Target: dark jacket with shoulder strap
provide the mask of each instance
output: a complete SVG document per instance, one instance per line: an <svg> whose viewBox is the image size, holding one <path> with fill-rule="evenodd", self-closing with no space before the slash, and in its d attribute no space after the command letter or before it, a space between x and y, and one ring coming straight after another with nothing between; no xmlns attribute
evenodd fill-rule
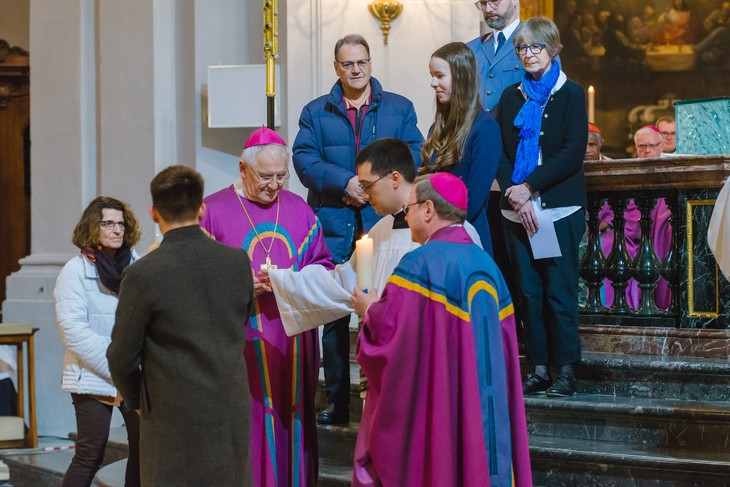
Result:
<svg viewBox="0 0 730 487"><path fill-rule="evenodd" d="M525 180L534 191L540 191L543 208L555 208L573 206L586 207L587 201L583 162L587 141L587 117L585 101L585 93L583 87L574 81L566 80L565 84L551 95L543 111L539 143L542 154L542 165L538 166ZM503 152L497 172L497 179L502 191L501 208L512 209L504 196L505 190L515 184L512 180L515 157L519 140L519 129L514 126L514 119L524 104L525 100L518 83L507 88L502 95L497 112L497 121L500 126L503 144Z"/></svg>
<svg viewBox="0 0 730 487"><path fill-rule="evenodd" d="M323 227L325 239L335 263L342 263L349 259L356 226L356 212L360 211L364 231L368 231L380 219L369 204L359 209L347 205L342 201L348 181L355 175L356 138L342 101L343 91L339 79L332 88L330 93L314 100L305 106L299 120L299 131L293 145L293 163L300 180L308 190L307 202L313 208ZM417 127L417 119L413 103L402 96L384 91L378 81L371 77L371 102L362 120L360 150L376 139L392 137L402 140L410 146L416 166L420 163L420 150L424 139Z"/></svg>

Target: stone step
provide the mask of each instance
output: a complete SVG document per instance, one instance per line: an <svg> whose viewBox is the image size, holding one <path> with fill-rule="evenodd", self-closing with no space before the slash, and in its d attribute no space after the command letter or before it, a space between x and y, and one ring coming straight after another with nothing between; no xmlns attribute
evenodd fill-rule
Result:
<svg viewBox="0 0 730 487"><path fill-rule="evenodd" d="M530 449L534 483L546 486L600 486L623 487L726 487L730 486L730 459L726 451L720 451L703 449L667 448L629 443L531 436Z"/></svg>
<svg viewBox="0 0 730 487"><path fill-rule="evenodd" d="M634 355L619 353L591 352L583 352L581 361L575 368L577 381L575 389L579 392L634 397L705 401L730 401L730 362L727 358L667 357L652 355ZM522 355L519 362L524 376L532 367ZM553 378L557 376L557 369L552 369Z"/></svg>
<svg viewBox="0 0 730 487"><path fill-rule="evenodd" d="M356 440L359 424L358 422L351 422L347 425L318 425L318 440L320 464L324 461L330 465L340 465L352 467Z"/></svg>
<svg viewBox="0 0 730 487"><path fill-rule="evenodd" d="M9 483L16 487L60 487L65 473L74 455L74 450L62 450L49 452L20 454L3 456L3 461L8 465L10 473Z"/></svg>
<svg viewBox="0 0 730 487"><path fill-rule="evenodd" d="M645 398L579 393L570 398L558 399L541 396L529 396L525 398L529 435L588 440L617 441L625 443L684 448L714 448L725 451L730 459L730 445L727 440L730 436L730 403L722 401L707 402Z"/></svg>
<svg viewBox="0 0 730 487"><path fill-rule="evenodd" d="M352 480L352 465L342 466L343 465L331 464L320 460L319 469L318 487L350 487Z"/></svg>
<svg viewBox="0 0 730 487"><path fill-rule="evenodd" d="M586 352L576 370L577 390L583 392L635 397L706 401L730 401L730 361L723 359L684 357L664 357L652 355L629 355L614 353ZM522 370L530 370L526 366Z"/></svg>
<svg viewBox="0 0 730 487"><path fill-rule="evenodd" d="M103 467L98 471L92 483L92 487L124 487L127 462L127 458L120 460Z"/></svg>

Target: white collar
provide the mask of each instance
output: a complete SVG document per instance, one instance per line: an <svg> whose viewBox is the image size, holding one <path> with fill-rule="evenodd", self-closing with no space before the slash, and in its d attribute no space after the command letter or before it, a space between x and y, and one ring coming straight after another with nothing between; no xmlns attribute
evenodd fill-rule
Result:
<svg viewBox="0 0 730 487"><path fill-rule="evenodd" d="M505 39L510 39L510 38L519 25L520 21L519 17L513 21L513 22L506 26L500 31L496 30L493 31L495 36L497 36L499 32L503 33L505 37Z"/></svg>

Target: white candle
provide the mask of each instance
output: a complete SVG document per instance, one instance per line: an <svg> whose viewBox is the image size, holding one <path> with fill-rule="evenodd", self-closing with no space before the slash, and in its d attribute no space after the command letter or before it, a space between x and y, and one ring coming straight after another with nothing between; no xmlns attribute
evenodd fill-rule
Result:
<svg viewBox="0 0 730 487"><path fill-rule="evenodd" d="M373 285L373 271L372 267L373 251L373 240L366 234L360 239L356 241L356 258L357 280L357 286L362 290L371 290Z"/></svg>
<svg viewBox="0 0 730 487"><path fill-rule="evenodd" d="M588 121L591 123L595 123L595 88L591 85L588 89Z"/></svg>

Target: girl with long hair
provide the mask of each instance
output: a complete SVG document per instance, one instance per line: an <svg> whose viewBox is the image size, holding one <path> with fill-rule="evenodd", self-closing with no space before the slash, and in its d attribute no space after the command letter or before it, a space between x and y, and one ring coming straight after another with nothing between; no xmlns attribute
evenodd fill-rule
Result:
<svg viewBox="0 0 730 487"><path fill-rule="evenodd" d="M479 83L475 57L465 43L453 42L443 46L434 52L429 63L431 86L435 90L436 106L435 118L428 137L421 151L422 165L418 171L422 174L437 172L449 172L461 178L467 186L468 194L467 220L476 228L484 248L491 255L491 239L486 213L488 198L502 151L502 145L499 127L493 118L483 110L479 98Z"/></svg>

